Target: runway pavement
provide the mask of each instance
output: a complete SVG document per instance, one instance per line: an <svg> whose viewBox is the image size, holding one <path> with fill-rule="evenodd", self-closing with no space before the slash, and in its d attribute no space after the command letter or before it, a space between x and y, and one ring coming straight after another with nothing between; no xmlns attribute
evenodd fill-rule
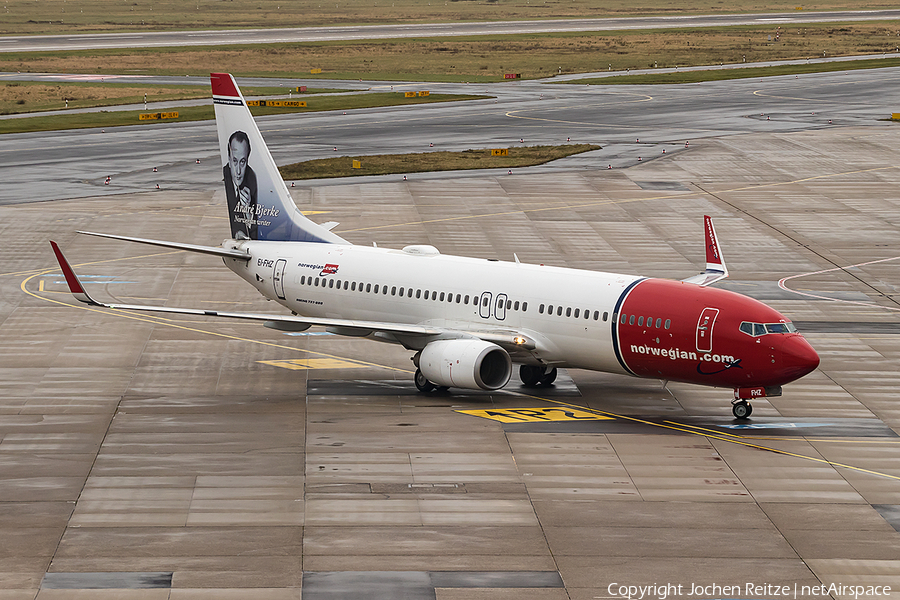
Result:
<svg viewBox="0 0 900 600"><path fill-rule="evenodd" d="M724 286L762 299L803 326L823 361L818 371L785 388L784 396L757 402L749 424L730 419L730 391L576 371L563 373L555 387L534 394L515 385L496 393L418 394L413 385L408 351L315 331L287 335L247 323L123 314L77 305L67 293L46 241L56 239L96 295L128 302L165 302L171 306L275 310L212 258L76 235L78 229L216 245L228 234L213 133L205 123L101 134L95 132L18 136L3 147L4 179L36 200L0 207L5 259L0 288L0 598L301 598L570 599L621 598L629 586L664 586L668 598L852 598L858 585L900 587L900 428L897 315L899 226L896 124L876 120L895 103L897 70L655 89L597 90L580 86L529 98L532 87L515 88L513 99L447 108L268 118L260 122L278 157L327 154L334 139L361 149L391 151L407 142L455 147L553 139L606 137L601 155L512 174L485 172L303 183L291 190L299 207L355 243L394 247L425 242L452 253L682 279L703 269L702 215L712 214L732 276ZM157 163L168 181L163 192L140 191ZM70 180L72 194L64 199L54 177ZM95 183L109 170L118 189Z"/></svg>
<svg viewBox="0 0 900 600"><path fill-rule="evenodd" d="M212 31L131 32L117 33L12 36L0 36L0 52L19 52L119 48L261 44L433 37L598 31L750 25L795 24L833 22L892 20L900 19L900 9L882 10L834 11L818 11L778 13L699 15L520 21L494 21L474 23L403 24L257 29L243 29Z"/></svg>
<svg viewBox="0 0 900 600"><path fill-rule="evenodd" d="M432 84L362 82L378 91L427 89L433 92L485 94L496 99L479 101L261 117L257 121L278 164L324 157L509 147L572 142L598 143L604 149L545 167L550 170L580 166L621 168L659 157L705 138L752 132L770 134L855 125L886 128L891 113L900 110L900 68L879 69L669 86L595 86L525 82L502 84ZM211 121L55 132L4 135L0 153L0 204L147 191L159 184L162 191L203 190L222 176L214 125Z"/></svg>

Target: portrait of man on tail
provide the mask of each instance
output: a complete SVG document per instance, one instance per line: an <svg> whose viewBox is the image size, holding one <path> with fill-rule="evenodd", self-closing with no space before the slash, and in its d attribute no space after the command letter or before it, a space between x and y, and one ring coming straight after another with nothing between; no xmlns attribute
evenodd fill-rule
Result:
<svg viewBox="0 0 900 600"><path fill-rule="evenodd" d="M257 239L257 223L256 219L257 205L257 182L255 173L248 163L251 150L249 136L244 132L239 130L233 132L229 138L227 147L228 161L223 169L228 207L230 217L232 237L236 239Z"/></svg>

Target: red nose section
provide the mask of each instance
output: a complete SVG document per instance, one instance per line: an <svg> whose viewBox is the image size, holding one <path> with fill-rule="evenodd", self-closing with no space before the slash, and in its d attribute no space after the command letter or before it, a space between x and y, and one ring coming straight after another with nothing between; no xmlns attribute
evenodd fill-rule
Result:
<svg viewBox="0 0 900 600"><path fill-rule="evenodd" d="M793 381L802 377L813 371L819 366L820 360L818 355L808 342L801 335L789 335L784 338L781 346L782 354L782 364L781 375L788 381Z"/></svg>

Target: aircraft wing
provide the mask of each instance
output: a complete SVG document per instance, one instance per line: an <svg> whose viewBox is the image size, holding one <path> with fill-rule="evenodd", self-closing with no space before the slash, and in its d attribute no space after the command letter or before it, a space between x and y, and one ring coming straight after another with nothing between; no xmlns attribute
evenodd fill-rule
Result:
<svg viewBox="0 0 900 600"><path fill-rule="evenodd" d="M723 257L720 250L719 245L713 224L710 216L704 216L704 223L707 265L704 272L681 281L706 287L724 278L728 277L728 271Z"/></svg>
<svg viewBox="0 0 900 600"><path fill-rule="evenodd" d="M358 320L340 319L257 313L250 313L144 305L137 305L99 302L89 295L57 244L51 240L52 247L71 293L79 301L89 305L117 310L123 310L204 316L260 321L267 327L283 331L302 331L311 326L323 326L340 335L364 336L378 331L399 336L421 336L470 337L492 342L509 349L519 349L530 350L535 348L535 342L531 337L515 330L504 329L484 330L466 330L457 328Z"/></svg>

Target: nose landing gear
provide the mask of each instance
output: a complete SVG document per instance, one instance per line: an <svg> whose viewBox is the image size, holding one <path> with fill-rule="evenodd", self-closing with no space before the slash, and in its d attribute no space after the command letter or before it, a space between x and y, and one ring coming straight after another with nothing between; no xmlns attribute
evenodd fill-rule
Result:
<svg viewBox="0 0 900 600"><path fill-rule="evenodd" d="M752 405L745 400L741 399L736 399L732 404L732 411L735 418L743 420L749 418L752 413Z"/></svg>

